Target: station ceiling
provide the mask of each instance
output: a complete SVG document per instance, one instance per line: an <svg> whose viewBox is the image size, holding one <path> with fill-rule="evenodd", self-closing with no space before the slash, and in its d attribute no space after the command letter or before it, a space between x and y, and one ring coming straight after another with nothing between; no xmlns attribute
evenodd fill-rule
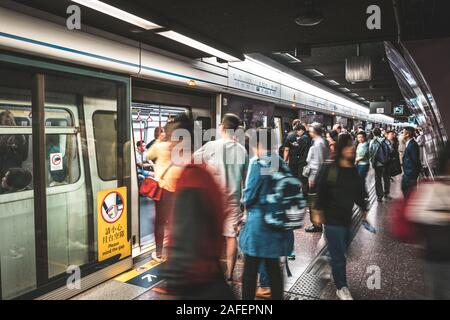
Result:
<svg viewBox="0 0 450 320"><path fill-rule="evenodd" d="M398 37L397 16L400 28L402 41L417 40L450 36L450 20L447 15L450 10L450 0L313 0L323 17L323 21L318 25L310 27L303 27L296 24L294 19L300 15L305 0L249 0L231 1L197 0L193 1L177 0L102 0L104 2L173 30L209 44L216 48L232 54L261 53L339 92L338 87L345 87L359 96L354 98L363 97L369 101L390 100L397 104L401 99L401 95L384 53L383 41L396 41ZM134 26L88 8L82 8L82 23L100 29L192 58L204 57L204 53L165 38L150 30L144 31ZM345 80L345 58L357 55L358 44L360 55L369 55L372 61L373 77L371 81L351 84ZM62 17L67 17L66 8L74 2L66 0L20 0L15 2ZM366 27L367 7L375 4L381 8L381 30L370 30ZM299 56L301 63L291 63L277 53L296 53L296 48L310 48L310 54ZM314 76L307 69L317 69L324 76ZM331 84L326 80L335 80L339 85ZM396 12L393 3L398 3Z"/></svg>

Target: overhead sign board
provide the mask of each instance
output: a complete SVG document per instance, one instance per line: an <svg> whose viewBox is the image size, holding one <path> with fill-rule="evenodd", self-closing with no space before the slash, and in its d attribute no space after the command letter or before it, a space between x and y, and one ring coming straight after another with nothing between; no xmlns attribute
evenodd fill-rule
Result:
<svg viewBox="0 0 450 320"><path fill-rule="evenodd" d="M380 102L370 102L370 114L380 114L391 115L392 113L392 102L388 101L384 101Z"/></svg>
<svg viewBox="0 0 450 320"><path fill-rule="evenodd" d="M246 91L276 98L281 98L281 87L279 83L258 76L229 66L228 86Z"/></svg>

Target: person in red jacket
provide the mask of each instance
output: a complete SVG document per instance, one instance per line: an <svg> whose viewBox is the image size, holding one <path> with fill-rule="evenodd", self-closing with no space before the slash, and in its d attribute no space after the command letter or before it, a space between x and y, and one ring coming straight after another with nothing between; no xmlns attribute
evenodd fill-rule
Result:
<svg viewBox="0 0 450 320"><path fill-rule="evenodd" d="M165 271L168 292L180 299L230 300L235 298L231 289L226 283L220 261L224 246L222 231L223 225L226 217L223 198L220 188L204 164L199 165L186 163L176 186L175 203L171 224L172 228L169 241L167 266ZM174 119L173 129L186 129L192 135L194 122L184 115Z"/></svg>

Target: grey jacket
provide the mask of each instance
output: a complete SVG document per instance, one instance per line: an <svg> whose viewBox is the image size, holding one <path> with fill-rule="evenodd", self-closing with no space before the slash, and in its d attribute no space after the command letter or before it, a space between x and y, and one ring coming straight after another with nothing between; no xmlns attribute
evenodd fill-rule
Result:
<svg viewBox="0 0 450 320"><path fill-rule="evenodd" d="M308 153L307 159L307 163L310 169L309 182L315 182L317 175L326 159L328 158L328 148L325 141L322 137L317 137L319 138L314 139Z"/></svg>

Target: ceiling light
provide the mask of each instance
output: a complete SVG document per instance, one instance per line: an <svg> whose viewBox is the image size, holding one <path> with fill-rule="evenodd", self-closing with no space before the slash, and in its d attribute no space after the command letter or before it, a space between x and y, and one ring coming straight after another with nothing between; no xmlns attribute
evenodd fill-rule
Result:
<svg viewBox="0 0 450 320"><path fill-rule="evenodd" d="M326 82L331 85L336 86L340 85L337 81L333 80L323 80Z"/></svg>
<svg viewBox="0 0 450 320"><path fill-rule="evenodd" d="M160 32L158 34L172 40L191 47L200 51L207 53L211 55L229 62L238 61L242 61L242 59L235 57L205 44L193 39L171 30L168 31Z"/></svg>
<svg viewBox="0 0 450 320"><path fill-rule="evenodd" d="M319 76L323 76L325 75L316 69L304 69L304 71L312 75L313 76L317 77Z"/></svg>
<svg viewBox="0 0 450 320"><path fill-rule="evenodd" d="M283 54L290 59L289 63L300 63L301 61L301 60L294 56L288 53Z"/></svg>
<svg viewBox="0 0 450 320"><path fill-rule="evenodd" d="M349 95L353 97L357 97L360 96L356 93L350 93Z"/></svg>
<svg viewBox="0 0 450 320"><path fill-rule="evenodd" d="M304 0L303 3L300 14L296 17L295 22L296 24L304 27L308 27L317 25L321 22L323 21L323 15L320 9L314 1L315 0Z"/></svg>
<svg viewBox="0 0 450 320"><path fill-rule="evenodd" d="M155 29L161 28L161 26L122 10L113 6L107 4L103 2L95 0L73 0L71 1L90 8L121 20L140 27L146 30Z"/></svg>
<svg viewBox="0 0 450 320"><path fill-rule="evenodd" d="M351 90L347 88L343 87L337 89L343 92L350 92Z"/></svg>

